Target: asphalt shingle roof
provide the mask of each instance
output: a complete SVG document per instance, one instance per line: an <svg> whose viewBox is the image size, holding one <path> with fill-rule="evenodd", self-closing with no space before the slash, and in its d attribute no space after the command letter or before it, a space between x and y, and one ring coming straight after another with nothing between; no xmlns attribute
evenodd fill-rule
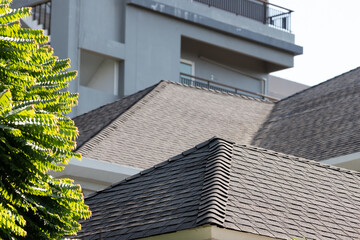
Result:
<svg viewBox="0 0 360 240"><path fill-rule="evenodd" d="M113 103L76 118L74 123L78 126L80 133L80 147L76 150L86 157L102 161L110 162L142 169L148 168L173 156L175 152L180 152L208 139L214 135L245 144L249 144L255 134L266 119L274 104L249 97L194 87L166 81L162 81L154 87L143 92L130 97L131 107L127 104L122 108L123 100ZM105 117L112 121L104 121ZM102 121L107 122L102 125Z"/></svg>
<svg viewBox="0 0 360 240"><path fill-rule="evenodd" d="M75 124L78 128L80 134L77 140L77 148L79 148L112 122L147 94L157 86L155 85L150 87L136 93L120 99L112 103L105 105L94 110L76 117L73 119Z"/></svg>
<svg viewBox="0 0 360 240"><path fill-rule="evenodd" d="M208 224L238 231L252 233L280 239L290 239L294 237L304 237L308 240L317 239L360 239L360 173L343 169L305 159L298 158L259 148L237 144L217 138L213 138L183 153L88 197L86 201L93 213L92 218L84 222L78 237L83 239L105 239L134 239L182 230Z"/></svg>
<svg viewBox="0 0 360 240"><path fill-rule="evenodd" d="M254 145L284 153L316 160L323 160L360 151L360 68L358 68L334 78L289 97L276 103L271 113L266 122L256 135L252 143Z"/></svg>

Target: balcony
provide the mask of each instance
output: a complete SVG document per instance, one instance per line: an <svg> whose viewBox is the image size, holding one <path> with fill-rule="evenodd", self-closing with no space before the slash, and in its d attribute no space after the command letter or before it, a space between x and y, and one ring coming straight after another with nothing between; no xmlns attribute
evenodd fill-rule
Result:
<svg viewBox="0 0 360 240"><path fill-rule="evenodd" d="M31 16L30 17L23 20L23 22L26 28L27 27L37 29L43 29L45 35L50 36L51 32L51 0L34 0L25 5L32 8ZM17 7L22 7L21 5Z"/></svg>
<svg viewBox="0 0 360 240"><path fill-rule="evenodd" d="M252 19L256 21L261 22L267 25L287 32L291 32L291 14L293 11L282 7L277 5L272 4L262 0L194 0L192 1L208 5L209 7L213 7L245 17Z"/></svg>
<svg viewBox="0 0 360 240"><path fill-rule="evenodd" d="M183 73L180 73L180 83L192 86L204 88L223 92L235 94L251 96L254 97L259 98L273 102L279 101L279 99L272 97L259 93L257 93L243 89L234 87L224 84L210 80L191 75Z"/></svg>

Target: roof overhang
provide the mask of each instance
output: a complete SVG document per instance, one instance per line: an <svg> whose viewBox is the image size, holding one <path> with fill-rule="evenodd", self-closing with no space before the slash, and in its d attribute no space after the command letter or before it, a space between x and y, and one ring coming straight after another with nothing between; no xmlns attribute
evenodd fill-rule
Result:
<svg viewBox="0 0 360 240"><path fill-rule="evenodd" d="M51 173L55 177L67 177L75 180L75 184L76 183L80 184L87 193L100 190L129 176L136 174L143 169L139 169L112 163L108 162L90 159L91 158L82 157L81 162L77 159L70 159L69 163L65 167L63 171Z"/></svg>
<svg viewBox="0 0 360 240"><path fill-rule="evenodd" d="M249 233L244 232L236 231L211 225L205 225L194 228L171 233L158 235L145 238L141 238L141 240L169 240L167 239L178 240L188 239L195 240L210 240L214 239L219 240L231 240L235 239L254 240L275 240L277 239Z"/></svg>
<svg viewBox="0 0 360 240"><path fill-rule="evenodd" d="M333 165L344 168L353 170L360 171L360 152L355 152L357 153L354 153L337 157L331 158L326 160L322 160L321 163L323 163Z"/></svg>

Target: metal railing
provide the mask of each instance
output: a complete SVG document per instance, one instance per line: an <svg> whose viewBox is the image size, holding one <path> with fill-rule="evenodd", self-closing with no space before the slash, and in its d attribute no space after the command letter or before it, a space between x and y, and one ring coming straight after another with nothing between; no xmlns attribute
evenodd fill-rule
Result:
<svg viewBox="0 0 360 240"><path fill-rule="evenodd" d="M279 101L279 99L262 94L231 86L217 82L203 78L183 73L180 73L180 83L193 86L205 88L219 91L236 94L242 95L246 95L255 97L259 97L266 100L273 101L271 102Z"/></svg>
<svg viewBox="0 0 360 240"><path fill-rule="evenodd" d="M51 2L50 0L46 0L36 4L36 5L31 6L32 8L32 13L31 15L33 20L38 22L37 23L37 24L41 24L44 30L47 30L47 33L50 37L51 29Z"/></svg>
<svg viewBox="0 0 360 240"><path fill-rule="evenodd" d="M270 26L290 32L291 30L291 14L293 11L283 7L269 3L263 0L192 0L209 6L217 8L242 16L261 22Z"/></svg>

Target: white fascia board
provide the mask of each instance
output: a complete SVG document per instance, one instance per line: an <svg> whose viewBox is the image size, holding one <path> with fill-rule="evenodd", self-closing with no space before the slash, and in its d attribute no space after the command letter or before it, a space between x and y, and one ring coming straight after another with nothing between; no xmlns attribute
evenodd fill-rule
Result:
<svg viewBox="0 0 360 240"><path fill-rule="evenodd" d="M143 238L140 240L169 240L167 239L176 240L190 239L195 240L231 240L235 239L244 240L278 240L270 237L261 236L261 235L243 232L232 230L211 225L204 225L198 227L179 231L171 233L164 234Z"/></svg>
<svg viewBox="0 0 360 240"><path fill-rule="evenodd" d="M56 177L68 176L70 177L72 176L84 179L88 179L92 181L107 183L111 184L119 181L127 177L135 174L141 171L143 169L138 169L113 163L96 160L84 157L83 156L81 162L77 159L70 159L68 165L66 165L64 170L60 172L56 172L52 174Z"/></svg>
<svg viewBox="0 0 360 240"><path fill-rule="evenodd" d="M354 153L337 157L332 158L325 160L319 161L322 163L333 165L346 168L348 169L360 171L360 152L355 152L357 153Z"/></svg>

